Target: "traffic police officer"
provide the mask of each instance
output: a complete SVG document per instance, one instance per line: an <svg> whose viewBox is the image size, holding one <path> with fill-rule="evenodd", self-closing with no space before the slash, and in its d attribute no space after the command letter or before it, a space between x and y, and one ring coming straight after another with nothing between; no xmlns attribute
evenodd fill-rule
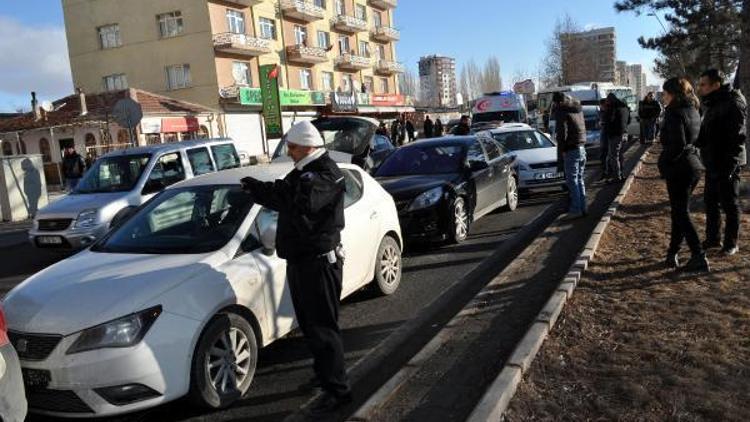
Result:
<svg viewBox="0 0 750 422"><path fill-rule="evenodd" d="M241 179L243 189L250 194L255 202L279 213L276 240L277 255L287 261L287 279L299 326L313 355L316 380L325 393L312 407L312 413L324 413L334 410L351 401L351 392L345 369L343 348L338 321L340 298L342 287L343 253L340 233L344 226L344 201L345 187L343 174L325 150L322 136L311 123L304 121L293 126L285 137L288 153L295 163L295 169L282 180L264 183L252 178Z"/></svg>

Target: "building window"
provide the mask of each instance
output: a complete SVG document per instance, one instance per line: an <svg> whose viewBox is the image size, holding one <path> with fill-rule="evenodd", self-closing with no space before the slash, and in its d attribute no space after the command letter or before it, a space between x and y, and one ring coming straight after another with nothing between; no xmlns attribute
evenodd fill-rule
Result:
<svg viewBox="0 0 750 422"><path fill-rule="evenodd" d="M340 53L342 55L351 53L350 48L349 37L344 35L341 35L339 39L339 43Z"/></svg>
<svg viewBox="0 0 750 422"><path fill-rule="evenodd" d="M7 141L2 141L2 151L4 156L12 156L13 154L13 147L11 143Z"/></svg>
<svg viewBox="0 0 750 422"><path fill-rule="evenodd" d="M127 78L125 74L114 74L103 77L104 91L114 91L126 89L128 88Z"/></svg>
<svg viewBox="0 0 750 422"><path fill-rule="evenodd" d="M375 91L373 91L374 87L374 81L373 77L366 76L365 78L364 76L364 83L365 91L371 93Z"/></svg>
<svg viewBox="0 0 750 422"><path fill-rule="evenodd" d="M245 20L244 13L231 9L227 9L226 16L228 32L233 33L242 34L246 34L245 25Z"/></svg>
<svg viewBox="0 0 750 422"><path fill-rule="evenodd" d="M318 47L319 47L323 49L328 49L330 46L330 36L329 32L323 31L318 31Z"/></svg>
<svg viewBox="0 0 750 422"><path fill-rule="evenodd" d="M358 4L356 4L355 7L355 16L359 19L367 21L367 17L366 6Z"/></svg>
<svg viewBox="0 0 750 422"><path fill-rule="evenodd" d="M353 83L352 76L347 74L346 74L342 76L342 90L345 92L352 92L353 88Z"/></svg>
<svg viewBox="0 0 750 422"><path fill-rule="evenodd" d="M91 154L91 158L96 158L98 154L97 153L97 141L95 135L92 133L86 133L84 142L86 154Z"/></svg>
<svg viewBox="0 0 750 422"><path fill-rule="evenodd" d="M310 69L300 69L299 72L300 82L300 86L302 90L312 90L312 73Z"/></svg>
<svg viewBox="0 0 750 422"><path fill-rule="evenodd" d="M382 16L380 12L374 12L373 15L373 22L375 27L378 28L382 26Z"/></svg>
<svg viewBox="0 0 750 422"><path fill-rule="evenodd" d="M294 30L296 45L306 45L307 37L307 28L303 26L297 25L295 25Z"/></svg>
<svg viewBox="0 0 750 422"><path fill-rule="evenodd" d="M386 59L386 53L385 46L381 45L379 46L378 47L378 57L379 59L384 60Z"/></svg>
<svg viewBox="0 0 750 422"><path fill-rule="evenodd" d="M344 1L342 0L335 0L335 8L336 14L340 15L344 15L345 14L345 10Z"/></svg>
<svg viewBox="0 0 750 422"><path fill-rule="evenodd" d="M326 9L326 0L314 0L314 4L319 7L323 9Z"/></svg>
<svg viewBox="0 0 750 422"><path fill-rule="evenodd" d="M181 65L175 65L166 67L167 81L167 89L172 90L191 87L191 80L190 65L186 64Z"/></svg>
<svg viewBox="0 0 750 422"><path fill-rule="evenodd" d="M273 39L273 40L277 39L275 20L262 17L259 20L260 33L260 37L264 39Z"/></svg>
<svg viewBox="0 0 750 422"><path fill-rule="evenodd" d="M114 48L118 47L122 45L119 28L119 24L117 24L103 26L98 28L98 32L100 41L100 47L103 49Z"/></svg>
<svg viewBox="0 0 750 422"><path fill-rule="evenodd" d="M173 37L183 33L183 19L180 11L167 13L158 15L157 20L159 25L160 35L163 38Z"/></svg>
<svg viewBox="0 0 750 422"><path fill-rule="evenodd" d="M360 41L359 44L359 55L363 57L370 57L369 48L369 46L368 42L364 41Z"/></svg>
<svg viewBox="0 0 750 422"><path fill-rule="evenodd" d="M389 82L388 78L381 78L381 92L384 93L389 93Z"/></svg>
<svg viewBox="0 0 750 422"><path fill-rule="evenodd" d="M323 91L333 91L334 78L334 74L331 72L327 72L323 71L321 74L321 80L322 84L321 84Z"/></svg>
<svg viewBox="0 0 750 422"><path fill-rule="evenodd" d="M162 143L160 134L146 134L145 136L147 145L157 145Z"/></svg>
<svg viewBox="0 0 750 422"><path fill-rule="evenodd" d="M234 61L233 64L233 76L235 84L249 86L252 82L252 77L248 63L244 62Z"/></svg>

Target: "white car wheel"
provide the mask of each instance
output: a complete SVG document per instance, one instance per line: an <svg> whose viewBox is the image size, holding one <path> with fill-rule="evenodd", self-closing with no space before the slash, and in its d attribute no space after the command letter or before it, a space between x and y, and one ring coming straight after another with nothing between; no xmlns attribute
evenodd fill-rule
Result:
<svg viewBox="0 0 750 422"><path fill-rule="evenodd" d="M507 201L506 210L513 211L517 209L519 202L519 196L518 185L515 177L511 176L508 178L507 195Z"/></svg>
<svg viewBox="0 0 750 422"><path fill-rule="evenodd" d="M451 208L452 212L452 231L449 235L449 237L452 242L457 244L462 242L467 238L469 229L469 220L468 213L466 209L464 198L458 197L460 198L456 198Z"/></svg>
<svg viewBox="0 0 750 422"><path fill-rule="evenodd" d="M218 315L211 320L204 330L193 358L191 382L191 394L202 407L215 408L225 408L239 399L248 391L256 371L258 349L255 334L250 324L243 318L235 314L230 313Z"/></svg>
<svg viewBox="0 0 750 422"><path fill-rule="evenodd" d="M381 242L378 252L375 271L375 283L379 291L384 295L391 295L397 290L400 284L402 272L401 249L396 240L389 236L385 236Z"/></svg>

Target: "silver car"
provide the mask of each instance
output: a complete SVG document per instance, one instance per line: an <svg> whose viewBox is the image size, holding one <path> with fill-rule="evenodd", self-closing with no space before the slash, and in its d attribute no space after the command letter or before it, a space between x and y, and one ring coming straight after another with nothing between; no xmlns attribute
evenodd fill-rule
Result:
<svg viewBox="0 0 750 422"><path fill-rule="evenodd" d="M565 184L564 173L557 171L557 147L550 137L526 124L518 123L504 124L498 128L480 133L478 136L491 136L503 147L506 153L515 156L517 165L517 171L519 182L519 190L522 192L537 188L561 187Z"/></svg>
<svg viewBox="0 0 750 422"><path fill-rule="evenodd" d="M240 158L233 142L227 139L191 141L135 148L113 152L100 157L84 175L74 191L39 211L35 217L33 226L29 233L29 238L33 245L43 248L78 250L87 247L108 232L113 219L139 206L166 187L178 182L207 173L240 167Z"/></svg>
<svg viewBox="0 0 750 422"><path fill-rule="evenodd" d="M9 422L22 422L25 418L27 411L27 403L21 369L18 356L14 348L11 344L8 334L3 312L2 305L0 305L0 421Z"/></svg>

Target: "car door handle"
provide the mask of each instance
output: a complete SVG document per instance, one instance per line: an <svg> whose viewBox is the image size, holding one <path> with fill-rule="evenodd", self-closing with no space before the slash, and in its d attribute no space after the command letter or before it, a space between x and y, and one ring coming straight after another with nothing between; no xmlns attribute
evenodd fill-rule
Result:
<svg viewBox="0 0 750 422"><path fill-rule="evenodd" d="M370 219L373 220L377 219L378 215L377 211L373 211L370 216Z"/></svg>

